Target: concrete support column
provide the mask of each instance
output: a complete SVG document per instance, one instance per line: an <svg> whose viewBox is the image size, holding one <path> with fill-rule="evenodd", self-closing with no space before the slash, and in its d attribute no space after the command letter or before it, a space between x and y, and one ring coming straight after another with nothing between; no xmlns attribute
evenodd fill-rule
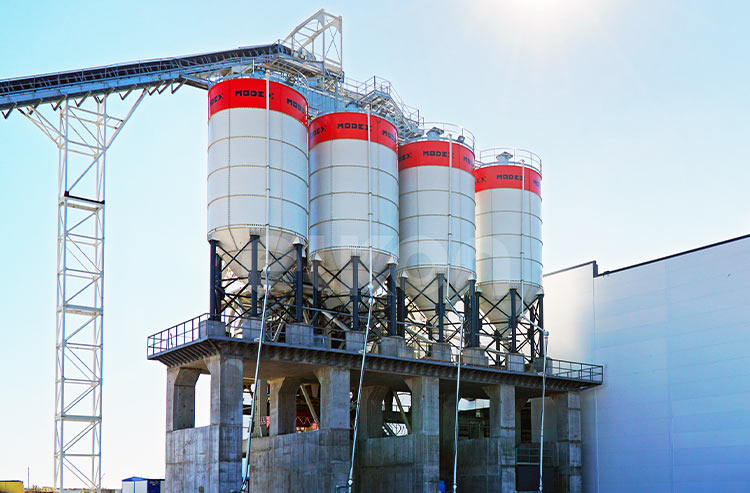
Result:
<svg viewBox="0 0 750 493"><path fill-rule="evenodd" d="M186 368L168 368L167 373L166 420L166 432L195 427L195 386L200 374L199 370Z"/></svg>
<svg viewBox="0 0 750 493"><path fill-rule="evenodd" d="M243 407L242 403L243 383L243 362L240 357L217 355L206 360L211 377L211 390L210 425L235 425L242 426L242 415Z"/></svg>
<svg viewBox="0 0 750 493"><path fill-rule="evenodd" d="M501 486L500 491L515 491L516 483L516 429L515 422L516 418L515 405L515 386L507 384L499 384L482 387L490 399L490 438L497 440L498 460L498 465L500 469L500 479Z"/></svg>
<svg viewBox="0 0 750 493"><path fill-rule="evenodd" d="M220 354L207 359L206 363L211 374L211 395L210 438L213 442L209 458L210 483L206 493L221 493L234 490L238 492L241 487L243 398L243 358Z"/></svg>
<svg viewBox="0 0 750 493"><path fill-rule="evenodd" d="M452 485L454 450L455 416L456 395L454 388L445 392L440 392L439 412L440 442L440 477L448 488Z"/></svg>
<svg viewBox="0 0 750 493"><path fill-rule="evenodd" d="M582 489L581 434L581 417L580 394L577 390L552 396L556 412L557 433L558 481L561 493L580 493Z"/></svg>
<svg viewBox="0 0 750 493"><path fill-rule="evenodd" d="M439 379L435 377L413 377L404 380L411 390L411 401L412 433L415 437L414 442L414 483L410 488L405 485L403 490L421 493L438 491L439 485L440 461L440 441L439 398Z"/></svg>
<svg viewBox="0 0 750 493"><path fill-rule="evenodd" d="M270 390L270 418L269 435L272 436L293 433L296 431L296 396L301 382L299 378L289 377L280 378L269 380Z"/></svg>
<svg viewBox="0 0 750 493"><path fill-rule="evenodd" d="M268 381L259 379L256 388L258 391L257 399L255 410L253 437L259 437L268 436L269 432L269 428L267 423L267 419L269 415L268 390Z"/></svg>
<svg viewBox="0 0 750 493"><path fill-rule="evenodd" d="M350 429L349 405L350 401L350 373L348 369L333 367L323 367L315 371L316 378L318 379L320 386L320 426L321 430L330 429Z"/></svg>
<svg viewBox="0 0 750 493"><path fill-rule="evenodd" d="M383 402L390 393L388 388L384 386L368 386L362 388L361 407L359 419L359 431L361 439L374 438L380 438L384 436L383 427L384 421Z"/></svg>

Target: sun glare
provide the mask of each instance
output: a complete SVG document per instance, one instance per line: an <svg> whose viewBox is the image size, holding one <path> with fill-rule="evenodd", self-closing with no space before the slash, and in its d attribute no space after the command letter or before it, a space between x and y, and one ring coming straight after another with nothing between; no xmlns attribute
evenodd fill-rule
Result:
<svg viewBox="0 0 750 493"><path fill-rule="evenodd" d="M490 31L503 37L514 36L521 39L530 47L537 49L557 49L562 48L561 44L571 40L596 28L606 6L605 2L597 0L479 0L467 3L472 22L492 25Z"/></svg>

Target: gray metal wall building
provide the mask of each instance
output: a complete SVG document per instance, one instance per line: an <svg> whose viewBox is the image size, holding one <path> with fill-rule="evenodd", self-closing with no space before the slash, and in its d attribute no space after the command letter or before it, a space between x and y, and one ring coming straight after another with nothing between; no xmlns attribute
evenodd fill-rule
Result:
<svg viewBox="0 0 750 493"><path fill-rule="evenodd" d="M582 393L583 481L585 492L691 492L750 491L750 235L615 271L598 274L595 261L545 276L545 316L550 334L549 348L557 357L588 361L605 365L604 385Z"/></svg>

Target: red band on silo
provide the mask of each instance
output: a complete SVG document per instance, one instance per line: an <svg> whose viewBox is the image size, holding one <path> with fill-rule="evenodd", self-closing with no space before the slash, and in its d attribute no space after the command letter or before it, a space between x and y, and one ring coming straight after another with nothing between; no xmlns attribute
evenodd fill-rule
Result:
<svg viewBox="0 0 750 493"><path fill-rule="evenodd" d="M320 143L326 141L340 139L347 139L368 140L367 114L361 113L346 112L344 113L332 113L321 116L312 121L309 129L310 133L309 146L311 148ZM371 130L369 140L386 146L396 152L398 148L398 133L396 127L385 119L370 114Z"/></svg>
<svg viewBox="0 0 750 493"><path fill-rule="evenodd" d="M536 171L527 167L511 165L491 165L476 169L474 172L475 176L475 192L478 192L489 189L497 189L506 188L521 189L522 187L526 190L541 196L541 175Z"/></svg>
<svg viewBox="0 0 750 493"><path fill-rule="evenodd" d="M457 142L453 142L451 146L448 141L432 141L428 140L409 143L399 146L399 171L416 166L448 166L450 158L454 167L473 173L474 171L474 153L466 146Z"/></svg>
<svg viewBox="0 0 750 493"><path fill-rule="evenodd" d="M229 108L266 108L266 79L239 78L226 80L218 83L211 87L208 94L209 98L208 113L210 117L217 112ZM268 80L269 96L268 106L270 110L282 112L293 117L306 125L308 120L308 105L306 99L297 91L283 84Z"/></svg>

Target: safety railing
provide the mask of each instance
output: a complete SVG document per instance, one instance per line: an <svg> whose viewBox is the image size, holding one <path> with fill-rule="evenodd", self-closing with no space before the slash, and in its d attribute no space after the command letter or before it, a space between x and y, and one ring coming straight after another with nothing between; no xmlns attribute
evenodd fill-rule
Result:
<svg viewBox="0 0 750 493"><path fill-rule="evenodd" d="M599 383L603 383L603 366L592 364L547 358L546 369L547 375L564 378L580 380L590 382Z"/></svg>
<svg viewBox="0 0 750 493"><path fill-rule="evenodd" d="M424 122L420 115L419 109L406 104L394 89L390 81L378 76L373 76L364 81L360 81L347 77L342 83L342 88L363 98L370 96L381 95L391 99L406 120L410 120L419 125Z"/></svg>
<svg viewBox="0 0 750 493"><path fill-rule="evenodd" d="M487 149L480 150L476 165L478 167L499 164L510 164L528 167L542 173L542 159L535 153L526 149L507 147L496 147Z"/></svg>
<svg viewBox="0 0 750 493"><path fill-rule="evenodd" d="M432 139L441 139L448 140L449 136L455 141L465 145L474 151L475 145L475 136L467 129L461 126L450 123L440 122L424 121L421 125L422 136L413 140Z"/></svg>
<svg viewBox="0 0 750 493"><path fill-rule="evenodd" d="M269 317L263 333L264 342L301 345L324 349L353 350L347 346L347 340L361 344L364 331L350 329L353 322L351 314L316 308L304 307L303 324L311 326L311 332L291 333L286 329L294 323ZM147 356L151 357L160 353L173 350L204 338L210 334L255 341L260 335L258 320L230 314L220 315L219 320L211 321L208 314L203 314L149 336L147 342ZM512 358L509 353L485 347L478 354L487 358L480 362L476 357L470 358L465 351L462 361L463 366L482 366L521 373L542 374L543 361L540 357L531 362L522 358ZM603 367L599 365L551 358L546 358L546 376L570 379L597 384L603 383ZM435 333L435 327L408 321L398 323L404 334L405 344L415 359L426 359L430 357L433 341L428 334ZM371 322L370 338L367 342L367 354L379 354L380 340L388 334L385 322L372 317ZM457 340L449 339L451 350L451 363L458 364ZM293 305L279 304L271 308L278 311L293 309ZM366 314L359 314L360 325L366 323ZM358 339L346 334L353 332L363 335Z"/></svg>
<svg viewBox="0 0 750 493"><path fill-rule="evenodd" d="M202 323L208 320L209 314L203 314L158 332L149 336L147 340L147 356L151 357L156 354L174 349L188 344L200 338L200 327Z"/></svg>
<svg viewBox="0 0 750 493"><path fill-rule="evenodd" d="M540 442L533 442L531 443L521 443L516 448L516 464L539 464L540 454ZM551 465L555 464L555 442L544 442L543 460L544 459L544 464Z"/></svg>

